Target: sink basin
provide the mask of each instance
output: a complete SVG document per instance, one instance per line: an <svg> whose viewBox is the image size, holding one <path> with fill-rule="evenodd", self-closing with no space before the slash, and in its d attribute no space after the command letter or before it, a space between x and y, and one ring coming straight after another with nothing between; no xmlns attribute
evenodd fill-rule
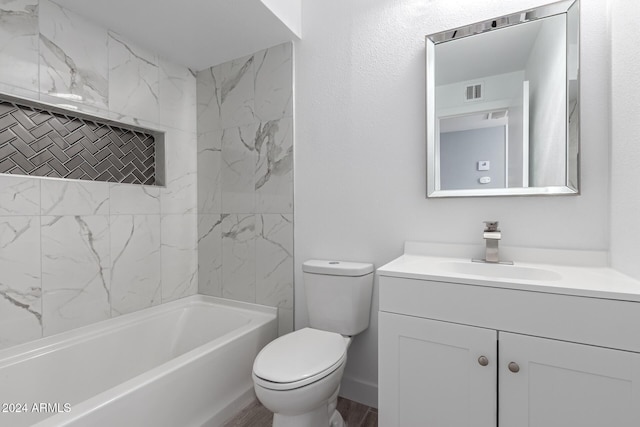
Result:
<svg viewBox="0 0 640 427"><path fill-rule="evenodd" d="M561 275L554 271L532 267L517 266L504 264L478 263L469 261L467 262L459 261L445 261L438 264L439 268L450 273L480 276L487 278L524 280L543 281L556 281L562 279Z"/></svg>

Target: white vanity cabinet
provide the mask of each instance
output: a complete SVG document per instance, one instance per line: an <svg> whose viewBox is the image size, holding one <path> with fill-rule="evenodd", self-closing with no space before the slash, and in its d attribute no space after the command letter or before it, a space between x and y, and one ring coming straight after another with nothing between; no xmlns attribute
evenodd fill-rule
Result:
<svg viewBox="0 0 640 427"><path fill-rule="evenodd" d="M379 337L379 426L384 427L586 427L640 427L640 302L589 297L515 289L506 285L490 286L398 277L389 269L379 271L380 287Z"/></svg>
<svg viewBox="0 0 640 427"><path fill-rule="evenodd" d="M381 312L379 316L379 426L452 426L495 427L497 404L497 364L496 331L408 316Z"/></svg>
<svg viewBox="0 0 640 427"><path fill-rule="evenodd" d="M498 377L500 425L509 426L584 427L609 426L623 427L640 426L640 353L631 352L509 333L499 332L499 362ZM515 373L510 371L509 364L517 364L519 371Z"/></svg>

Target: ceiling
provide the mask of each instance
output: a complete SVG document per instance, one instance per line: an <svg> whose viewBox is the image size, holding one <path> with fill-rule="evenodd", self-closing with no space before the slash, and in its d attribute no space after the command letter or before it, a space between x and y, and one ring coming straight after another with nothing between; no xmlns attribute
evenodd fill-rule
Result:
<svg viewBox="0 0 640 427"><path fill-rule="evenodd" d="M167 59L197 71L297 38L298 35L282 22L262 0L182 0L178 1L146 0L54 0L61 6L90 19L100 25L124 36L138 45L154 52ZM277 5L281 2L270 0Z"/></svg>
<svg viewBox="0 0 640 427"><path fill-rule="evenodd" d="M536 40L543 21L538 20L476 35L436 45L436 53L437 57L435 73L437 85L441 85L476 79L489 76L517 71L525 69L532 48Z"/></svg>

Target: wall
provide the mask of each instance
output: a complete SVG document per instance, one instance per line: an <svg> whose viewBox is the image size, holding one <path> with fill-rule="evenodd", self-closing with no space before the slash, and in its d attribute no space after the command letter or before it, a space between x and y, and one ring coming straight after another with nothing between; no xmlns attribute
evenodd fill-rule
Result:
<svg viewBox="0 0 640 427"><path fill-rule="evenodd" d="M441 189L447 190L460 189L505 188L505 160L506 130L504 126L441 133L440 142ZM490 161L490 170L478 171L478 161ZM482 177L490 177L492 182L483 184L478 181Z"/></svg>
<svg viewBox="0 0 640 427"><path fill-rule="evenodd" d="M562 16L556 16L544 21L530 55L525 72L525 79L530 81L530 186L552 186L565 185L566 151L564 145L551 143L557 141L565 141L567 133L564 121L551 120L550 117L564 117L566 113L566 103L567 93L565 89L567 80L566 72L567 68L566 55L566 18ZM553 42L561 39L560 43ZM549 143L535 143L541 141Z"/></svg>
<svg viewBox="0 0 640 427"><path fill-rule="evenodd" d="M512 104L514 100L521 96L522 88L522 83L525 78L523 70L513 72L483 77L471 80L436 86L436 96L438 108L437 115L444 116L463 114L480 111L488 111L494 109L506 108ZM466 101L464 97L466 84L483 82L483 96L482 100L472 101Z"/></svg>
<svg viewBox="0 0 640 427"><path fill-rule="evenodd" d="M197 293L196 198L196 94L195 77L188 69L174 64L46 0L24 0L18 2L4 1L0 13L0 91L35 100L67 104L84 112L166 132L166 187L155 187L0 175L0 348L81 326L93 322ZM72 99L53 96L60 93L73 95Z"/></svg>
<svg viewBox="0 0 640 427"><path fill-rule="evenodd" d="M286 43L198 72L197 79L198 120L198 197L199 291L204 294L279 307L280 334L293 330L293 89L292 44Z"/></svg>
<svg viewBox="0 0 640 427"><path fill-rule="evenodd" d="M640 113L640 105L635 88L640 85L640 76L637 71L640 64L640 54L638 47L640 36L635 28L640 17L640 3L630 0L612 0L611 5L612 23L611 27L612 45L611 65L612 69L612 85L611 89L612 109L612 137L611 220L611 261L613 267L640 280L640 222L640 194L638 189L640 156L640 124L638 120Z"/></svg>
<svg viewBox="0 0 640 427"><path fill-rule="evenodd" d="M525 152L528 158L528 117L529 108L524 105L525 99L524 92L528 86L528 82L523 82L523 86L521 95L514 99L509 109L508 120L508 187L523 187L526 183L528 186L528 179L524 177L525 172L528 178L528 162L525 168ZM527 129L527 134L525 137L525 126Z"/></svg>
<svg viewBox="0 0 640 427"><path fill-rule="evenodd" d="M269 8L299 39L302 35L301 20L302 0L261 0L263 4Z"/></svg>
<svg viewBox="0 0 640 427"><path fill-rule="evenodd" d="M490 76L485 76L472 82L483 82L483 100L468 102L464 101L465 87L472 81L454 83L436 86L436 98L438 102L438 107L442 109L438 114L446 115L453 114L467 114L472 111L486 111L504 109L509 109L508 120L508 154L509 158L508 167L508 187L523 187L523 181L523 105L523 92L524 70ZM481 185L475 185L467 188L483 187Z"/></svg>
<svg viewBox="0 0 640 427"><path fill-rule="evenodd" d="M609 112L609 42L607 38L606 3L599 0L582 0L582 108L581 195L569 197L540 197L440 199L426 199L425 132L424 35L537 6L546 2L533 0L447 1L354 0L349 2L328 0L320 2L306 2L303 11L304 39L296 43L295 258L296 329L307 323L301 263L310 258L370 261L378 267L400 255L405 240L465 243L482 243L482 220L500 219L504 245L608 250L609 214L608 116ZM376 403L377 371L377 282L370 328L355 339L351 347L342 392L346 396L372 404Z"/></svg>

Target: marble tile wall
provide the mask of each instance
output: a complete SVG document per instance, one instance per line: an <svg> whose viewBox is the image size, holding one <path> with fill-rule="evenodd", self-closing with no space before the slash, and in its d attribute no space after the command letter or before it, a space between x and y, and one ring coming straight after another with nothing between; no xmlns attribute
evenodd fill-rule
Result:
<svg viewBox="0 0 640 427"><path fill-rule="evenodd" d="M200 293L279 307L280 334L293 330L293 89L292 44L286 43L201 71L197 74L198 184L198 256Z"/></svg>
<svg viewBox="0 0 640 427"><path fill-rule="evenodd" d="M6 347L197 293L198 289L198 223L205 219L197 216L197 190L196 77L189 69L169 62L120 36L62 8L48 0L0 0L0 92L56 104L68 104L83 112L165 132L166 187L49 179L0 175L0 348ZM216 237L220 225L208 224Z"/></svg>

